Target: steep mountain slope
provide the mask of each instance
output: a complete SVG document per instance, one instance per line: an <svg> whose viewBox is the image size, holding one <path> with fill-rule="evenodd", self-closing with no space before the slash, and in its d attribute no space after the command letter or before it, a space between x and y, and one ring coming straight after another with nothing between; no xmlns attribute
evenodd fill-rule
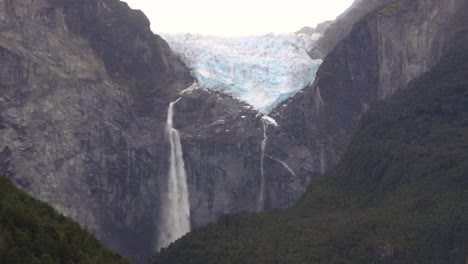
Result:
<svg viewBox="0 0 468 264"><path fill-rule="evenodd" d="M448 2L415 0L417 1L395 1L376 12L365 15L360 11L364 18L354 26L348 37L331 52L319 70L314 84L297 93L292 99L273 110L272 116L280 126L268 126L266 133L267 138L262 160L263 129L261 119L223 95L209 95L202 90L194 94L187 93L176 107L175 124L181 130L191 192L192 225L197 227L215 220L220 215L241 210L254 211L259 197L260 189L264 186L264 208L288 207L303 195L306 186L314 177L319 176L335 165L342 155L362 116L373 102L386 98L437 63L451 45L453 37L468 25L464 15L468 10L465 0L452 0ZM369 4L376 9L380 1L363 1L357 6Z"/></svg>
<svg viewBox="0 0 468 264"><path fill-rule="evenodd" d="M388 3L389 3L395 0L355 0L351 6L344 13L337 17L335 21L325 24L326 28L322 34L325 35L320 39L319 39L315 46L310 52L312 54L320 54L325 55L332 51L338 43L348 36L352 29L355 23L362 19L366 15ZM316 27L319 29L321 27Z"/></svg>
<svg viewBox="0 0 468 264"><path fill-rule="evenodd" d="M0 0L0 171L26 192L50 204L61 213L74 219L112 249L137 264L145 261L158 246L156 239L161 231L159 226L161 197L168 179L169 143L164 130L169 103L183 97L174 107L174 126L180 130L190 192L191 226L195 228L215 220L222 214L240 211L256 211L261 184L261 148L263 137L263 123L257 112L229 96L203 90L180 94L195 81L180 59L171 52L166 42L151 32L147 18L139 11L131 10L125 3L115 0L14 0ZM304 191L303 180L298 180L280 165L269 166L267 156L265 166L277 168L277 175L268 179L279 184L267 185L269 196L265 203L267 207L286 206L295 201Z"/></svg>
<svg viewBox="0 0 468 264"><path fill-rule="evenodd" d="M8 264L28 263L32 264L41 263L108 263L123 264L128 262L106 248L99 242L70 219L58 214L48 205L30 197L15 187L7 178L0 176L0 263Z"/></svg>
<svg viewBox="0 0 468 264"><path fill-rule="evenodd" d="M262 184L264 188L264 208L288 207L302 196L308 183L315 177L321 175L338 161L357 127L358 122L371 103L390 95L434 65L451 45L453 36L468 24L463 22L464 10L467 10L465 1L455 0L446 4L436 1L395 1L396 5L389 5L381 12L370 14L357 24L349 37L326 58L324 66L319 70L315 84L299 92L284 106L277 107L272 114L280 126L267 126L263 164L262 157L263 128L260 117L255 117L255 112L247 110L227 96L206 93L203 89L193 93L186 93L175 107L175 123L181 134L188 173L189 186L191 195L192 227L198 227L215 220L222 214L244 210L255 212Z"/></svg>
<svg viewBox="0 0 468 264"><path fill-rule="evenodd" d="M465 11L460 6L461 0L452 0L443 5L438 2L416 1L408 6L409 11L393 14L394 8L380 16L371 16L367 23L358 24L350 40L336 51L321 74L323 80L317 80L321 87L312 86L299 93L286 108L278 108L276 114L281 127L267 126L264 134L263 120L256 112L228 96L203 90L179 94L194 82L186 67L170 50L165 41L151 33L148 21L141 12L131 10L119 0L0 0L0 171L29 194L48 202L60 212L74 219L113 249L136 263L144 261L157 247L155 239L160 231L158 223L162 189L168 178L169 143L164 132L168 105L179 97L183 97L174 107L174 127L180 131L190 192L191 226L198 227L216 219L222 214L240 211L256 211L260 207L259 190L264 189L263 208L287 207L302 196L311 177L319 175L336 162L367 105L378 97L365 97L369 90L378 89L368 77L356 78L355 73L363 67L373 76L382 73L382 80L388 80L390 73L399 69L413 69L413 65L428 57L427 66L404 76L404 83L431 66L441 57L455 31L449 25ZM384 61L393 58L390 69L380 71L379 64L367 58L374 52ZM426 43L427 39L440 41L420 52L415 43ZM376 49L371 52L352 52L368 45ZM385 38L385 31L391 32L391 38ZM399 45L408 47L400 53ZM336 68L336 82L331 81ZM377 44L376 39L381 39L384 45ZM399 30L403 40L398 42Z"/></svg>
<svg viewBox="0 0 468 264"><path fill-rule="evenodd" d="M465 31L462 39L436 67L385 102L373 106L365 116L357 133L342 160L337 167L310 185L306 194L293 208L256 215L248 214L228 215L219 219L217 223L189 234L153 258L150 263L160 264L169 263L332 263L453 263L464 264L468 258L468 168L468 39Z"/></svg>
<svg viewBox="0 0 468 264"><path fill-rule="evenodd" d="M33 196L49 203L60 212L80 223L113 249L135 262L144 260L154 249L154 239L157 228L160 181L166 176L167 148L163 132L167 106L184 89L194 82L188 70L172 52L164 41L150 31L148 19L139 11L131 11L125 3L112 0L82 0L78 1L58 0L0 0L0 172L8 177L18 186Z"/></svg>
<svg viewBox="0 0 468 264"><path fill-rule="evenodd" d="M293 138L296 146L304 146L312 160L307 171L311 175L320 175L336 164L341 157L362 116L373 102L386 98L407 85L410 81L424 73L438 62L452 45L454 36L465 30L468 24L465 14L468 10L468 2L461 0L442 1L432 1L419 0L411 1L397 0L366 16L355 24L351 33L328 54L318 71L314 84L292 98L285 107L278 107L272 115L278 122L281 128L271 137L271 142L279 142L283 138ZM272 147L281 149L281 145L273 143ZM294 171L302 170L293 166ZM291 163L291 158L285 160Z"/></svg>

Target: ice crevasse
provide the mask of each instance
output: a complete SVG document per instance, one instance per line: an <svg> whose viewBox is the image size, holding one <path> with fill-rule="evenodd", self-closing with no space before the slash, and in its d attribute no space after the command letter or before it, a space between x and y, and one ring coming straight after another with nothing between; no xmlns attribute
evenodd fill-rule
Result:
<svg viewBox="0 0 468 264"><path fill-rule="evenodd" d="M252 106L263 114L268 114L278 105L314 81L316 72L322 61L318 59L312 59L307 53L321 35L291 34L278 35L270 34L259 36L233 37L229 38L188 34L163 34L162 36L169 44L174 51L179 54L192 71L200 87L225 93Z"/></svg>

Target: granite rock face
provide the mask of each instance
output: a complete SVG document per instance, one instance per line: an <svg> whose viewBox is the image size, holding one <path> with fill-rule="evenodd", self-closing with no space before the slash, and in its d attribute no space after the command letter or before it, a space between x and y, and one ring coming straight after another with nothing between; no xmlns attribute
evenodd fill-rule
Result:
<svg viewBox="0 0 468 264"><path fill-rule="evenodd" d="M171 52L166 42L151 32L147 18L139 11L130 10L123 2L112 0L0 0L0 173L8 176L15 184L34 196L49 203L60 212L76 220L114 250L136 263L143 263L154 251L158 230L160 196L168 175L169 144L164 131L169 103L183 97L175 106L174 127L180 130L190 192L191 226L195 228L213 221L222 214L240 211L256 211L259 198L263 126L260 115L249 107L228 96L200 89L180 94L195 81L181 60ZM264 165L267 189L265 208L288 206L303 194L304 184L281 163L288 154L281 152L277 153L268 146ZM268 134L277 130L273 127L268 127Z"/></svg>
<svg viewBox="0 0 468 264"><path fill-rule="evenodd" d="M262 181L261 176L262 141L264 137L263 116L249 106L221 93L213 92L203 89L197 89L190 93L185 93L175 107L174 124L181 134L185 165L187 173L190 194L191 216L192 227L196 228L216 220L220 216L224 214L242 211L257 212ZM265 178L263 183L265 187L263 209L286 207L297 201L305 191L309 170L305 169L311 163L309 153L304 146L298 146L292 139L279 137L279 141L274 144L269 138L281 130L273 124L268 124L266 131L267 136L263 166ZM272 148L276 144L284 148ZM297 172L291 168L296 168Z"/></svg>
<svg viewBox="0 0 468 264"><path fill-rule="evenodd" d="M169 103L183 97L174 107L174 127L180 131L190 193L192 227L199 227L226 213L257 210L261 180L261 143L264 138L262 117L249 107L228 96L201 89L180 93L195 82L187 69L170 50L166 42L151 32L147 18L139 11L132 11L122 2L114 0L0 0L0 173L5 174L27 192L51 204L58 210L76 220L113 249L136 263L142 263L153 253L158 232L158 217L161 189L167 179L169 146L164 130ZM288 206L300 198L312 177L320 175L337 162L356 128L360 118L370 104L392 94L435 64L448 48L452 37L468 23L460 19L467 10L465 0L433 1L415 0L411 1L396 1L358 22L349 35L328 54L319 70L315 83L297 94L288 102L276 108L272 116L280 126L268 125L263 169L265 177L265 209Z"/></svg>
<svg viewBox="0 0 468 264"><path fill-rule="evenodd" d="M51 204L60 212L73 218L113 249L135 262L141 262L154 251L153 239L157 233L158 189L167 169L167 145L163 134L167 104L175 98L177 91L188 87L194 81L185 66L172 54L164 41L149 30L149 23L140 12L132 11L122 2L105 0L88 1L1 0L0 8L0 173L5 174L27 192Z"/></svg>
<svg viewBox="0 0 468 264"><path fill-rule="evenodd" d="M321 54L324 56L334 49L337 44L345 38L346 38L353 28L354 24L373 11L395 0L355 0L353 3L344 13L337 17L335 21L325 22L318 26L317 30L322 29L324 37L319 40L314 48L309 52L312 54Z"/></svg>
<svg viewBox="0 0 468 264"><path fill-rule="evenodd" d="M468 10L466 1L461 0L439 1L429 1L423 0L411 1L399 0L390 3L365 17L355 24L350 34L328 54L318 72L315 82L291 99L285 107L278 108L272 116L277 119L284 133L300 145L304 145L314 159L312 166L313 176L322 173L335 164L340 158L358 125L360 118L367 110L370 104L394 94L398 89L405 87L408 83L428 70L443 56L450 46L455 35L460 34L467 34L467 22L464 15Z"/></svg>

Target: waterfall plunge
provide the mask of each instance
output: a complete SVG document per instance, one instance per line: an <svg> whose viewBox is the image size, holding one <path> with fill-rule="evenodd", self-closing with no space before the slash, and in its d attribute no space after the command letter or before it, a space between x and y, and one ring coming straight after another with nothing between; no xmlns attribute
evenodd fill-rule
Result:
<svg viewBox="0 0 468 264"><path fill-rule="evenodd" d="M178 131L173 128L173 107L181 98L169 104L166 128L166 134L170 142L170 164L165 196L165 199L161 205L161 210L160 215L161 219L159 236L158 241L158 251L162 248L166 247L170 244L190 231L190 212L186 174L184 164L182 148Z"/></svg>
<svg viewBox="0 0 468 264"><path fill-rule="evenodd" d="M262 118L263 128L263 135L264 137L261 143L261 153L260 168L261 174L260 191L259 198L257 206L257 212L263 211L264 207L264 199L265 185L264 164L265 151L268 137L267 136L266 132L267 132L268 125L268 121L266 119Z"/></svg>
<svg viewBox="0 0 468 264"><path fill-rule="evenodd" d="M267 134L268 125L270 124L276 127L278 126L277 122L272 118L266 115L264 115L261 119L263 126L263 139L261 143L261 154L260 167L261 175L260 188L260 192L258 201L257 206L257 212L260 212L264 210L265 190L265 182L264 167L265 151L267 144L268 137Z"/></svg>

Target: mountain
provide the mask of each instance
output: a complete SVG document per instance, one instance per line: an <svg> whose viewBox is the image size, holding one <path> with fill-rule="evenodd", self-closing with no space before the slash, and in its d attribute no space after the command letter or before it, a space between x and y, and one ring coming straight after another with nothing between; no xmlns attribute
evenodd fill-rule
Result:
<svg viewBox="0 0 468 264"><path fill-rule="evenodd" d="M160 223L171 177L170 166L174 145L178 147L178 166L184 160L189 201L190 226L192 230L213 222L222 215L242 211L253 212L290 206L304 194L307 184L331 168L341 157L362 116L371 104L390 95L434 66L452 45L453 39L464 27L465 0L453 0L443 3L435 1L398 1L358 22L348 36L330 52L318 71L314 82L274 109L269 117L264 116L250 106L222 92L199 88L184 60L172 51L166 41L151 32L147 18L140 11L132 10L124 3L117 0L54 0L20 1L0 0L0 168L0 172L27 193L50 204L59 212L76 221L109 247L134 263L142 263L160 247L158 238L166 232ZM169 113L173 114L170 137L167 132ZM177 130L177 137L173 137L173 129Z"/></svg>
<svg viewBox="0 0 468 264"><path fill-rule="evenodd" d="M351 6L342 14L333 21L323 23L322 26L317 26L317 29L322 29L324 37L319 40L314 48L309 52L312 54L320 54L325 55L332 51L337 44L347 37L353 28L354 24L371 12L395 0L355 0Z"/></svg>
<svg viewBox="0 0 468 264"><path fill-rule="evenodd" d="M265 208L289 206L304 193L304 181L285 167L282 153L263 155L264 118L249 106L225 94L204 89L187 92L194 82L189 70L163 39L151 32L148 21L141 11L131 10L125 3L115 0L82 0L14 1L0 0L0 171L17 186L31 195L50 204L54 209L79 223L109 247L134 263L144 263L158 247L158 237L166 230L161 230L161 212L169 176L170 144L165 131L169 104L182 97L174 107L174 128L179 130L186 170L190 201L190 226L194 229L214 221L223 214L241 211L256 211ZM261 176L261 170L274 167L277 173L268 177L269 185ZM259 191L262 187L266 188L261 203ZM272 125L268 125L268 133L277 129Z"/></svg>
<svg viewBox="0 0 468 264"><path fill-rule="evenodd" d="M329 21L325 21L321 23L317 24L318 25L314 28L310 27L307 26L302 28L298 31L295 32L295 34L304 34L309 35L311 36L315 34L319 34L323 35L328 27L334 23L335 22L331 20Z"/></svg>
<svg viewBox="0 0 468 264"><path fill-rule="evenodd" d="M228 213L289 206L301 196L309 179L309 162L312 158L303 145L297 146L289 136L274 141L286 147L272 148L271 141L266 138L280 128L265 123L265 119L249 106L227 95L205 89L187 92L195 80L189 70L163 39L151 32L148 21L141 11L131 10L125 3L115 0L83 0L13 1L2 0L0 4L0 46L2 59L0 63L0 171L27 193L50 204L61 213L74 219L112 249L135 263L143 263L158 247L157 237L164 231L160 229L161 208L168 179L170 145L165 133L168 105L182 97L174 107L174 126L180 133L190 195L190 222L192 230L205 225ZM288 49L298 61L305 61L308 70L312 66L302 47L295 51L294 46L307 44L296 36L293 40L265 36L266 43L289 43ZM291 78L291 82L310 80L311 74L297 79ZM297 71L298 65L293 64L295 76L308 71ZM291 85L296 92L302 85ZM274 45L278 54L282 45Z"/></svg>
<svg viewBox="0 0 468 264"><path fill-rule="evenodd" d="M309 27L307 26L300 29L300 30L295 32L295 34L303 34L310 35L310 36L317 33L315 28Z"/></svg>
<svg viewBox="0 0 468 264"><path fill-rule="evenodd" d="M468 31L464 31L444 58L429 71L383 102L374 104L363 118L360 127L339 164L323 177L315 180L309 187L304 197L294 206L285 210L274 210L260 214L239 214L223 216L215 223L189 234L155 256L149 263L165 264L192 263L370 263L457 263L462 264L468 261L468 173L468 122Z"/></svg>
<svg viewBox="0 0 468 264"><path fill-rule="evenodd" d="M313 158L308 165L308 175L319 175L331 168L338 162L356 129L362 116L374 102L387 98L435 65L453 44L453 38L466 31L467 20L463 14L468 10L466 1L454 0L448 2L418 1L395 1L367 15L355 24L350 34L329 53L320 67L313 85L307 87L286 102L284 107L278 107L271 115L280 124L276 133L270 136L271 148L282 149L281 144L275 144L285 138L293 139L294 144L289 144L288 149L297 146ZM296 171L302 171L293 164L292 169ZM290 159L283 159L289 163Z"/></svg>
<svg viewBox="0 0 468 264"><path fill-rule="evenodd" d="M29 196L15 187L7 178L0 176L0 262L6 264L31 263L107 263L124 264L128 262L108 249L84 230L76 223L58 213L48 205Z"/></svg>
<svg viewBox="0 0 468 264"><path fill-rule="evenodd" d="M18 1L0 0L0 172L12 180L14 184L40 200L50 203L59 212L75 220L111 248L134 262L142 262L153 252L158 220L160 179L166 176L167 160L167 143L164 133L168 103L178 98L177 93L194 83L189 71L171 50L165 41L150 31L149 22L142 12L132 10L123 2L111 0L82 0Z"/></svg>

